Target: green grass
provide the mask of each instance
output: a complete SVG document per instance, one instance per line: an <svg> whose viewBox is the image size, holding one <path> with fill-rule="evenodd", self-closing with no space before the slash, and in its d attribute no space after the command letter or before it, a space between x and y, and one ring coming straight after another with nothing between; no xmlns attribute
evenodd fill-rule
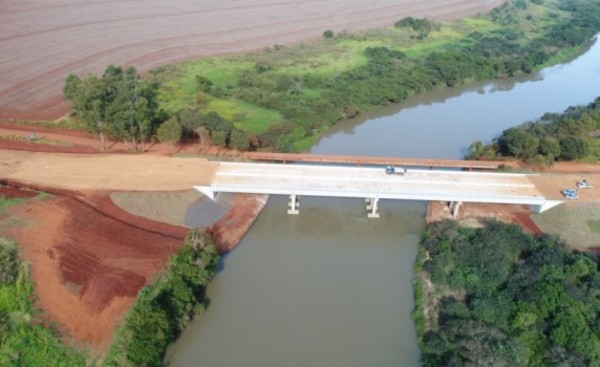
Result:
<svg viewBox="0 0 600 367"><path fill-rule="evenodd" d="M16 198L7 198L0 196L0 216L4 215L10 207L16 206L20 204L24 201L24 199Z"/></svg>
<svg viewBox="0 0 600 367"><path fill-rule="evenodd" d="M544 233L555 234L561 237L570 246L579 249L583 249L600 243L600 205L596 203L566 203L539 214L533 214L531 217L533 220Z"/></svg>
<svg viewBox="0 0 600 367"><path fill-rule="evenodd" d="M214 111L227 120L233 122L235 127L250 133L257 134L263 132L271 125L276 122L281 120L282 116L279 112L262 108L256 106L242 101L218 99L212 99L208 104L206 108L206 112Z"/></svg>
<svg viewBox="0 0 600 367"><path fill-rule="evenodd" d="M215 85L226 87L228 85L234 85L238 82L241 72L254 66L253 62L241 60L234 57L227 58L223 57L216 57L214 58L207 58L185 63L166 69L162 76L166 79L159 91L159 100L163 108L169 112L174 113L188 106L196 104L198 93L198 84L195 76L201 75L212 81Z"/></svg>
<svg viewBox="0 0 600 367"><path fill-rule="evenodd" d="M591 231L592 232L596 234L600 234L600 220L597 219L593 220L591 219L587 221L588 226Z"/></svg>

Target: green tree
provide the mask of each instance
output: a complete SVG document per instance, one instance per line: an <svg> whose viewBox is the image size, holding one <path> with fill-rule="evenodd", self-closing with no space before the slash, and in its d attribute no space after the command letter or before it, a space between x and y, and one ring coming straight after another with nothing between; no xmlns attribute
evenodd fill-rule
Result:
<svg viewBox="0 0 600 367"><path fill-rule="evenodd" d="M465 158L468 160L476 160L480 159L483 155L484 151L484 146L482 142L480 141L476 141L469 146L467 155Z"/></svg>
<svg viewBox="0 0 600 367"><path fill-rule="evenodd" d="M249 149L250 145L247 133L241 130L236 129L232 131L230 139L230 144L231 148L242 151L245 151Z"/></svg>
<svg viewBox="0 0 600 367"><path fill-rule="evenodd" d="M105 148L105 133L114 138L132 142L135 150L138 142L144 143L154 132L156 126L161 117L156 99L156 85L142 80L133 66L126 69L109 65L100 79L91 74L80 78L74 75L68 75L63 91L64 96L71 104L72 114L81 118L86 124L88 128L99 134L103 151Z"/></svg>
<svg viewBox="0 0 600 367"><path fill-rule="evenodd" d="M325 32L324 30L323 37L329 39L330 39L334 37L334 32L331 30L326 30Z"/></svg>
<svg viewBox="0 0 600 367"><path fill-rule="evenodd" d="M539 152L550 162L554 161L560 156L561 152L559 141L552 137L546 136L541 139L539 145Z"/></svg>
<svg viewBox="0 0 600 367"><path fill-rule="evenodd" d="M173 153L175 153L177 144L179 143L182 135L182 128L176 118L171 118L159 126L157 133L157 138L162 142L167 142L171 144L173 148Z"/></svg>
<svg viewBox="0 0 600 367"><path fill-rule="evenodd" d="M514 128L511 128L504 131L498 140L499 146L503 155L512 156L523 159L531 158L537 153L539 145L539 140L526 131L517 127Z"/></svg>
<svg viewBox="0 0 600 367"><path fill-rule="evenodd" d="M587 153L587 146L584 140L577 136L568 136L560 140L560 147L561 153L560 157L565 160L575 160L583 158Z"/></svg>

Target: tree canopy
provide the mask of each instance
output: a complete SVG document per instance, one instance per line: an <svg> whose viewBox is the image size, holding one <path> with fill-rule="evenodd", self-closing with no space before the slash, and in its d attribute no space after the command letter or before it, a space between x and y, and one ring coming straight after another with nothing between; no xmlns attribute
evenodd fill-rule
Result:
<svg viewBox="0 0 600 367"><path fill-rule="evenodd" d="M586 159L596 162L600 159L600 113L600 96L595 101L585 106L570 107L561 114L547 113L537 120L504 130L496 142L484 147L479 141L471 144L467 159L493 158L500 156L514 157L525 160L530 160L540 156L545 163L551 163L558 160L568 161Z"/></svg>
<svg viewBox="0 0 600 367"><path fill-rule="evenodd" d="M134 67L126 68L109 65L100 79L91 73L82 77L72 74L67 77L63 92L65 99L70 102L72 114L81 118L85 123L88 129L99 134L104 149L104 139L106 135L114 139L122 140L126 142L131 141L135 149L139 142L144 142L153 135L158 125L165 118L159 111L156 96L157 85L149 83L140 77Z"/></svg>
<svg viewBox="0 0 600 367"><path fill-rule="evenodd" d="M432 301L433 297L439 297L433 314L429 314L429 328L422 330L419 336L425 366L451 365L456 366L600 366L600 323L598 317L600 309L600 276L598 256L568 251L557 237L548 236L534 237L521 231L517 226L490 221L483 229L460 228L456 222L443 222L431 226L423 243L423 250L419 262L425 276L430 279L433 291L417 300L418 305Z"/></svg>

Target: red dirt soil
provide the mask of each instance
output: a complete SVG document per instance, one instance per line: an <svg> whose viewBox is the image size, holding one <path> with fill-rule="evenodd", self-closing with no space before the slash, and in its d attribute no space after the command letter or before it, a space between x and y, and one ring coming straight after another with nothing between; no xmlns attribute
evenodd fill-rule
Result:
<svg viewBox="0 0 600 367"><path fill-rule="evenodd" d="M20 244L21 257L32 264L32 275L38 297L37 306L45 311L43 318L58 324L66 340L89 347L95 353L103 354L110 345L112 337L121 320L135 300L138 293L165 265L168 258L180 245L188 230L182 227L175 226L132 215L118 208L106 192L73 192L52 188L32 187L57 195L49 199L29 201L15 208L11 214L23 220L26 224L3 230L0 235L14 237ZM225 216L210 228L217 242L220 253L230 251L241 239L266 201L267 196L240 195L235 198L233 207ZM38 192L8 187L0 187L0 196L28 198L35 196Z"/></svg>
<svg viewBox="0 0 600 367"><path fill-rule="evenodd" d="M180 245L180 240L139 229L108 217L76 200L65 197L54 197L49 199L30 201L15 208L12 214L25 221L25 225L13 227L1 234L13 237L20 243L21 256L32 264L31 270L38 297L37 305L45 311L44 318L58 323L66 339L73 339L76 343L85 345L97 352L103 352L110 344L111 338L123 315L134 301L137 294L165 264L167 259ZM147 220L131 217L132 222L140 221L139 228L147 225Z"/></svg>
<svg viewBox="0 0 600 367"><path fill-rule="evenodd" d="M165 0L130 0L126 1L104 0L93 1L79 0L50 1L34 0L30 1L4 1L0 3L0 111L1 118L52 120L64 115L67 109L62 97L62 88L67 74L101 73L108 64L135 66L144 72L160 65L206 56L256 50L277 44L291 44L319 38L325 30L330 29L336 32L386 26L406 16L423 17L445 20L488 11L505 0L314 0L300 2L275 0L248 0L241 2L198 0L173 3Z"/></svg>
<svg viewBox="0 0 600 367"><path fill-rule="evenodd" d="M427 223L430 223L446 219L454 219L465 222L471 219L486 218L495 219L507 223L511 223L519 225L525 231L536 235L543 233L530 217L531 210L526 206L499 204L463 203L460 207L458 217L452 218L449 208L446 202L429 202L426 218Z"/></svg>

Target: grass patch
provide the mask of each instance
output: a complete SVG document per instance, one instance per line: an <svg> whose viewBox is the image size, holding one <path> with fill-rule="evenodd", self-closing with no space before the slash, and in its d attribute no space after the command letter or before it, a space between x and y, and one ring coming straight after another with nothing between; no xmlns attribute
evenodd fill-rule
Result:
<svg viewBox="0 0 600 367"><path fill-rule="evenodd" d="M594 203L566 203L553 208L543 213L535 214L531 216L533 220L544 233L554 234L560 236L568 245L578 249L583 249L600 243L600 204Z"/></svg>
<svg viewBox="0 0 600 367"><path fill-rule="evenodd" d="M24 200L25 199L17 198L7 198L0 196L0 216L6 214L7 210L12 207L21 204Z"/></svg>
<svg viewBox="0 0 600 367"><path fill-rule="evenodd" d="M250 133L257 134L263 132L272 124L282 119L281 114L276 111L263 108L241 101L218 99L213 99L207 104L206 112L214 111L227 120L233 122L235 127Z"/></svg>
<svg viewBox="0 0 600 367"><path fill-rule="evenodd" d="M597 219L593 220L588 220L588 226L591 232L592 232L596 234L600 234L600 219Z"/></svg>

